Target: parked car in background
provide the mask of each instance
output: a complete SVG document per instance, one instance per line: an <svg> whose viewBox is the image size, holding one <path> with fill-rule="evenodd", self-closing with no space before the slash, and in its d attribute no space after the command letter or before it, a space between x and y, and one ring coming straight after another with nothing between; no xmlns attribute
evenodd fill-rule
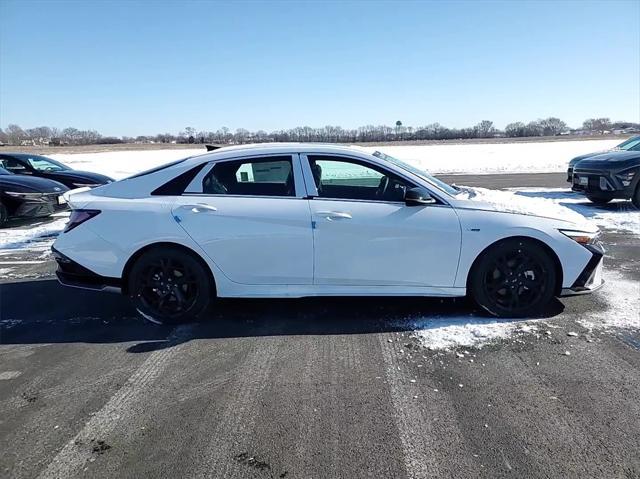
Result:
<svg viewBox="0 0 640 479"><path fill-rule="evenodd" d="M589 200L597 204L605 204L614 199L631 199L634 205L640 209L640 151L612 151L581 160L574 165L572 180L572 189L585 194Z"/></svg>
<svg viewBox="0 0 640 479"><path fill-rule="evenodd" d="M66 202L62 196L69 189L64 185L49 179L16 175L0 167L0 227L4 226L9 219L20 218L46 217L57 211L67 207Z"/></svg>
<svg viewBox="0 0 640 479"><path fill-rule="evenodd" d="M84 187L92 188L113 182L113 178L100 174L91 172L75 170L53 159L39 155L20 153L0 153L0 166L15 174L35 176L57 181L65 185L70 189L74 189Z"/></svg>
<svg viewBox="0 0 640 479"><path fill-rule="evenodd" d="M530 201L513 209L509 204L484 201L473 191L453 187L406 163L379 152L371 154L353 148L315 144L265 144L227 147L160 167L100 188L70 195L71 217L64 232L58 236L53 246L59 280L66 285L102 290L118 290L129 296L142 316L154 322L185 321L199 316L214 297L395 296L471 297L485 310L496 316L519 317L543 313L555 296L588 293L602 286L602 250L597 240L598 229L581 216L567 211L535 210Z"/></svg>
<svg viewBox="0 0 640 479"><path fill-rule="evenodd" d="M640 136L635 136L626 140L615 147L608 151L640 151ZM567 173L567 182L573 183L573 170L576 163L582 160L596 156L597 156L607 152L596 152L590 153L573 158L569 163Z"/></svg>

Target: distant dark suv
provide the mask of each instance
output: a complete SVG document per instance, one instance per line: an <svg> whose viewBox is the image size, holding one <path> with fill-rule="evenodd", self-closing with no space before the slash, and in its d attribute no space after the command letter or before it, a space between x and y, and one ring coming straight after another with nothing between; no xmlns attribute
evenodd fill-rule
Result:
<svg viewBox="0 0 640 479"><path fill-rule="evenodd" d="M572 182L572 189L585 194L590 201L599 204L605 204L615 198L622 199L631 199L634 205L640 209L640 151L613 151L584 159L576 163L573 169Z"/></svg>
<svg viewBox="0 0 640 479"><path fill-rule="evenodd" d="M635 136L626 140L610 150L608 151L635 151L640 152L640 136ZM572 183L573 167L574 169L575 164L582 160L606 153L603 151L599 152L594 152L578 156L572 159L569 163L567 173L567 181Z"/></svg>

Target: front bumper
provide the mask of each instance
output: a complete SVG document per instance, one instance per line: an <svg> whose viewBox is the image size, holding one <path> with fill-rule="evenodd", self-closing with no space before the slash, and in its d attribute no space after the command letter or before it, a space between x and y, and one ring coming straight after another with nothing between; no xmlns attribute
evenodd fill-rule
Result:
<svg viewBox="0 0 640 479"><path fill-rule="evenodd" d="M585 267L571 287L562 289L560 296L568 296L588 294L598 290L604 285L604 281L602 277L604 252L604 248L599 244L595 245L589 245L585 247L591 252L592 256Z"/></svg>
<svg viewBox="0 0 640 479"><path fill-rule="evenodd" d="M121 280L118 278L113 278L102 276L93 272L64 255L52 247L52 253L57 263L58 267L56 271L56 275L60 283L67 286L99 291L121 292Z"/></svg>
<svg viewBox="0 0 640 479"><path fill-rule="evenodd" d="M626 186L616 176L605 171L577 169L579 170L573 170L571 176L572 190L601 197L626 199L631 197L633 193L635 185L631 184Z"/></svg>

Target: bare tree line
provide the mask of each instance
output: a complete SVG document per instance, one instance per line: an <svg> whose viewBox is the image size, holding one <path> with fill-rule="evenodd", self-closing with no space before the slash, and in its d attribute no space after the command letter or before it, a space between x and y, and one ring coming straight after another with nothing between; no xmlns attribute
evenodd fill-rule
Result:
<svg viewBox="0 0 640 479"><path fill-rule="evenodd" d="M327 126L319 128L303 127L267 132L263 130L251 131L241 128L232 132L227 126L214 131L199 131L190 126L178 134L167 133L148 136L126 137L114 137L104 136L94 130L81 130L70 127L62 129L44 126L26 129L14 124L9 124L4 131L0 128L0 143L12 145L73 145L135 143L205 143L238 144L253 142L328 142L343 143L462 139L502 137L530 137L553 136L568 134L604 134L613 130L632 131L640 131L640 124L622 121L613 122L608 118L592 118L584 121L581 129L575 130L569 129L566 123L558 118L552 117L527 123L519 122L510 123L502 130L496 128L492 121L485 120L472 127L464 128L448 128L438 123L434 123L418 127L406 126L400 121L396 121L393 127L385 125L368 125L353 129L345 129L339 126Z"/></svg>

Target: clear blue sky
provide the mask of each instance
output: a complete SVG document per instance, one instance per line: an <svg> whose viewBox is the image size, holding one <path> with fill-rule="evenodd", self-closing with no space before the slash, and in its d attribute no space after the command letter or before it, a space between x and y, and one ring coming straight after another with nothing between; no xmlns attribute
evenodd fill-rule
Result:
<svg viewBox="0 0 640 479"><path fill-rule="evenodd" d="M104 134L127 135L178 132L188 126L212 131L222 127L272 130L297 126L392 124L399 119L406 125L418 126L437 121L451 127L468 126L487 118L497 125L555 115L576 127L587 117L606 116L614 120L640 121L640 1L566 2L539 1L363 2L317 2L97 1L30 1L0 0L0 127L14 122L25 128L43 125L97 130Z"/></svg>

